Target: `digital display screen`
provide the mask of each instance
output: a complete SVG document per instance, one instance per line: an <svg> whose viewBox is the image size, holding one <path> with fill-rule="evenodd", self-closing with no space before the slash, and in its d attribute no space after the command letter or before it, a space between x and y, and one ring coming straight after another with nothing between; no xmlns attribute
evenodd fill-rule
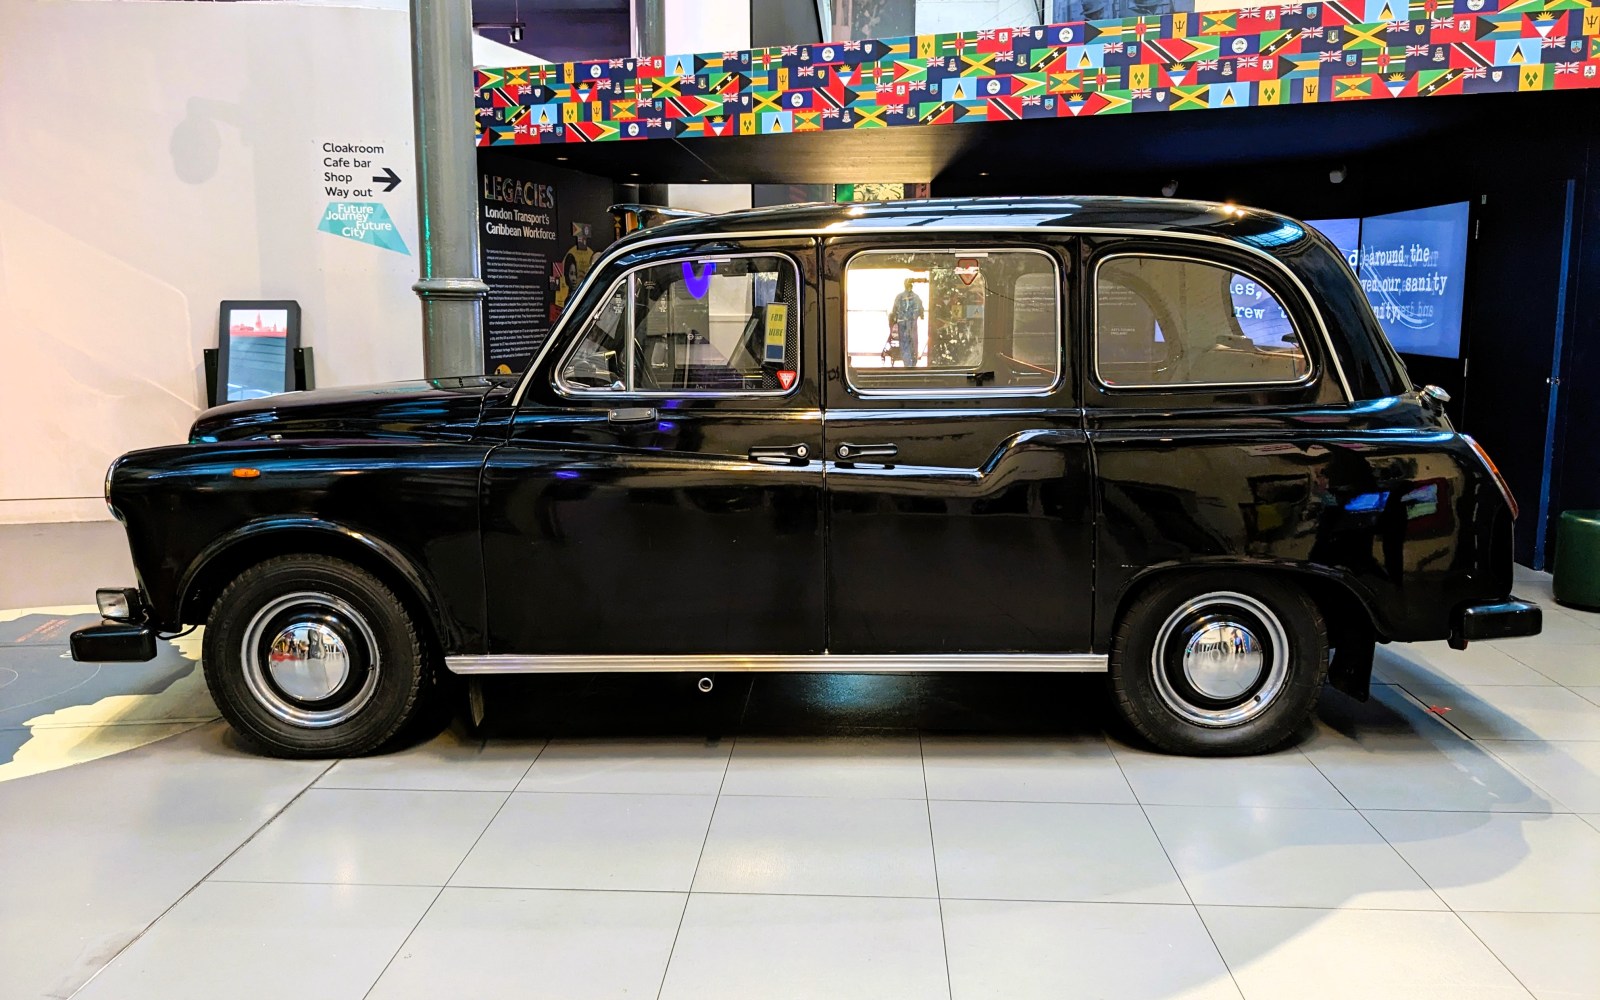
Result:
<svg viewBox="0 0 1600 1000"><path fill-rule="evenodd" d="M1459 358L1467 243L1470 235L1470 203L1461 202L1385 215L1312 221L1307 223L1332 241L1354 270L1381 325L1395 349L1403 353L1448 358Z"/></svg>
<svg viewBox="0 0 1600 1000"><path fill-rule="evenodd" d="M1365 217L1362 221L1359 277L1362 285L1391 343L1400 352L1446 358L1459 357L1467 241L1469 237L1469 203L1463 202L1386 215Z"/></svg>
<svg viewBox="0 0 1600 1000"><path fill-rule="evenodd" d="M250 400L284 392L289 389L289 348L290 314L288 308L228 307L225 320L228 347L223 396L224 401Z"/></svg>

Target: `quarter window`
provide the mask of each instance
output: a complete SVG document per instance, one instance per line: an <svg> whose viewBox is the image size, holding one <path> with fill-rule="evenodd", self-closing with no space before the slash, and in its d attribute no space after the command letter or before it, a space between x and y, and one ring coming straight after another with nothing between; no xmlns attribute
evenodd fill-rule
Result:
<svg viewBox="0 0 1600 1000"><path fill-rule="evenodd" d="M699 256L635 269L617 283L591 320L561 370L560 383L569 390L584 392L651 393L784 393L797 383L799 342L798 273L792 261L780 256Z"/></svg>
<svg viewBox="0 0 1600 1000"><path fill-rule="evenodd" d="M1099 380L1109 387L1157 387L1191 385L1292 383L1306 378L1312 369L1303 341L1281 300L1258 280L1217 265L1190 260L1149 256L1122 256L1106 260L1097 268L1095 287L1095 367Z"/></svg>
<svg viewBox="0 0 1600 1000"><path fill-rule="evenodd" d="M844 270L846 375L850 386L865 393L910 391L922 394L949 395L996 391L1045 391L1056 384L1061 369L1060 282L1054 259L1043 252L1018 250L942 251L866 251L852 256Z"/></svg>

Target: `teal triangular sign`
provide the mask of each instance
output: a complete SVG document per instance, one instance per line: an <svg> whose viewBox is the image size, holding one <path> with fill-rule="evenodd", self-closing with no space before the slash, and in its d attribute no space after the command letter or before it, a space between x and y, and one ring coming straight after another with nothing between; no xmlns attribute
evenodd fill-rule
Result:
<svg viewBox="0 0 1600 1000"><path fill-rule="evenodd" d="M385 249L409 255L409 251L384 205L376 202L330 202L318 227L319 231L369 244Z"/></svg>

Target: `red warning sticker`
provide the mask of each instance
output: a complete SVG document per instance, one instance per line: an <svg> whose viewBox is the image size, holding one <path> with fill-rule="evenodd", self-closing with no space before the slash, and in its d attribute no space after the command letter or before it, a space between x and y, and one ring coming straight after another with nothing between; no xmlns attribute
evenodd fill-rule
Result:
<svg viewBox="0 0 1600 1000"><path fill-rule="evenodd" d="M779 370L775 373L782 389L786 390L792 387L797 378L797 372L793 370Z"/></svg>
<svg viewBox="0 0 1600 1000"><path fill-rule="evenodd" d="M956 273L964 284L971 285L980 272L980 263L976 258L964 257L957 260Z"/></svg>

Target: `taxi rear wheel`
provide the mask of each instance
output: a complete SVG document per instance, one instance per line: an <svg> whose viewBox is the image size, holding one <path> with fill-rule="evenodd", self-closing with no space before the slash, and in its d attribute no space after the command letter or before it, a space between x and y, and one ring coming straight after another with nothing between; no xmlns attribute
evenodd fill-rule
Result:
<svg viewBox="0 0 1600 1000"><path fill-rule="evenodd" d="M421 715L434 667L434 654L405 605L387 585L366 570L339 559L317 555L293 555L268 560L241 573L220 595L206 627L202 661L208 686L222 714L245 741L274 756L304 758L352 756L380 750L407 734Z"/></svg>
<svg viewBox="0 0 1600 1000"><path fill-rule="evenodd" d="M1114 699L1126 720L1156 747L1169 752L1199 755L1245 755L1273 750L1293 736L1312 713L1325 678L1328 657L1327 630L1319 609L1305 592L1286 580L1245 571L1180 575L1154 584L1128 606L1114 635L1110 678Z"/></svg>

